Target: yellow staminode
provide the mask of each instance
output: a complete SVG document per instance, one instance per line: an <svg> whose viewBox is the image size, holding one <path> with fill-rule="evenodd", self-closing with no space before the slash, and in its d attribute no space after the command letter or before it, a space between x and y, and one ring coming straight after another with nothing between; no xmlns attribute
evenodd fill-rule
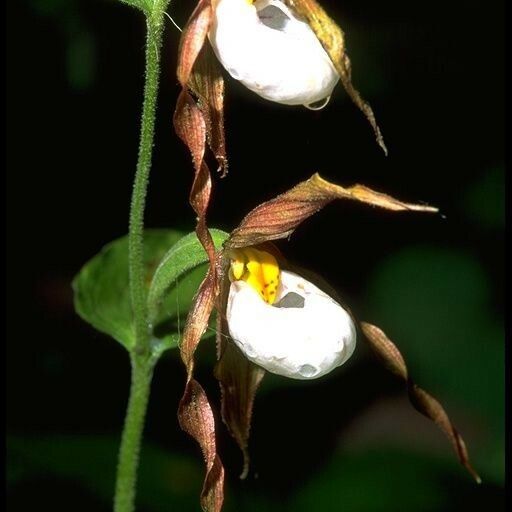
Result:
<svg viewBox="0 0 512 512"><path fill-rule="evenodd" d="M252 248L246 248L232 250L230 255L231 259L230 276L231 281L244 280L255 289L265 302L269 304L273 304L275 300L280 279L280 269L277 261L272 254L264 251Z"/></svg>

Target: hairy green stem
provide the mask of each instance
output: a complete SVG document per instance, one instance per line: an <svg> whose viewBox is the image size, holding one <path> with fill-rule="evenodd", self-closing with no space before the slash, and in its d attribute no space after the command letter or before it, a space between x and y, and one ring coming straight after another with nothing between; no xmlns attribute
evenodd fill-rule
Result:
<svg viewBox="0 0 512 512"><path fill-rule="evenodd" d="M154 365L156 361L151 355L147 307L147 289L145 281L143 236L145 204L151 166L160 69L160 55L164 24L164 11L168 4L168 0L154 0L151 11L146 11L147 32L145 53L146 65L139 151L131 202L128 241L129 279L130 292L135 331L135 343L131 351L131 382L130 393L119 453L114 501L114 512L133 512L135 508L137 474L142 437Z"/></svg>
<svg viewBox="0 0 512 512"><path fill-rule="evenodd" d="M135 330L135 349L138 354L143 355L149 353L149 331L146 298L147 293L145 283L143 241L144 213L149 175L151 166L154 135L155 118L160 68L160 51L162 42L163 26L163 10L155 9L156 11L147 15L146 63L143 108L138 159L131 203L128 240L129 248L129 272L130 290Z"/></svg>
<svg viewBox="0 0 512 512"><path fill-rule="evenodd" d="M119 454L114 502L114 512L132 512L135 508L135 503L137 472L145 417L150 393L150 389L154 365L147 360L141 361L135 354L131 359L132 367L130 395L127 409Z"/></svg>

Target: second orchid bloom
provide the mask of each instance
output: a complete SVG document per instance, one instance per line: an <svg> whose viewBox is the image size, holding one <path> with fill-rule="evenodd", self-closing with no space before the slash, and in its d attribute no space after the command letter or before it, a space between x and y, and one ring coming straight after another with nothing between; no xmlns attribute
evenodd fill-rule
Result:
<svg viewBox="0 0 512 512"><path fill-rule="evenodd" d="M401 353L379 328L367 322L357 322L346 309L315 284L288 269L288 264L272 241L288 237L302 222L336 199L350 199L393 211L436 212L436 208L405 203L361 185L345 188L329 182L316 175L252 210L229 236L221 250L215 251L207 240L209 235L199 223L198 235L211 253L212 264L196 296L184 330L181 352L188 374L186 389L180 405L179 417L182 427L197 440L202 447L207 469L201 500L204 510L218 511L222 507L224 472L216 447L213 414L205 392L193 376L194 353L214 311L217 316L217 362L215 374L220 383L223 421L241 449L244 457L243 478L248 474L249 466L248 442L254 397L266 370L289 378L310 379L321 377L344 363L355 350L357 324L370 346L389 369L404 381L414 407L435 422L450 440L460 461L478 481L478 476L471 467L463 440L454 427L440 403L411 380Z"/></svg>
<svg viewBox="0 0 512 512"><path fill-rule="evenodd" d="M294 379L311 379L321 377L349 359L355 349L356 335L354 323L347 311L334 300L312 283L295 273L280 269L276 258L268 252L251 248L231 252L230 287L226 311L226 319L231 339L249 360L270 372Z"/></svg>

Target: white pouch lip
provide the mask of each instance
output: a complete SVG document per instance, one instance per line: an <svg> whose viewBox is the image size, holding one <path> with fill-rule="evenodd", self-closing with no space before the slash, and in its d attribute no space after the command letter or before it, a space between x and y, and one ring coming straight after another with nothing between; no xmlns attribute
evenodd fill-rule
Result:
<svg viewBox="0 0 512 512"><path fill-rule="evenodd" d="M330 297L304 278L291 272L282 271L277 301L290 292L298 293L305 299L303 308L280 308L265 303L251 286L244 281L235 281L231 283L226 313L230 336L247 358L270 372L291 378L305 380L321 377L347 361L354 351L356 342L356 332L354 324L348 312Z"/></svg>
<svg viewBox="0 0 512 512"><path fill-rule="evenodd" d="M218 58L231 76L262 97L271 101L289 105L309 105L321 102L326 104L339 77L327 54L311 29L306 23L298 19L288 7L278 0L258 0L252 5L245 0L217 0L214 4L214 14L209 39ZM279 24L278 29L272 28L259 18L258 14L268 8L280 11L288 21Z"/></svg>

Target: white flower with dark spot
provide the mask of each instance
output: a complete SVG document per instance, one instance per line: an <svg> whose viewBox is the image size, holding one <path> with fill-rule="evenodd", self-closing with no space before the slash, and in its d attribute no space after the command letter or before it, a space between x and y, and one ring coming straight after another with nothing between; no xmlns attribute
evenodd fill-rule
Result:
<svg viewBox="0 0 512 512"><path fill-rule="evenodd" d="M267 100L290 105L303 105L313 108L321 108L327 103L339 77L329 57L309 25L297 17L283 2L276 0L214 0L214 14L209 36L213 48L219 60L233 78L238 80L251 90Z"/></svg>
<svg viewBox="0 0 512 512"><path fill-rule="evenodd" d="M348 312L330 297L313 284L297 274L281 270L281 277L275 302L271 304L262 299L255 288L243 279L231 282L227 308L227 319L230 335L236 344L249 360L273 373L296 379L313 379L325 375L348 360L354 351L356 343L356 332L354 324Z"/></svg>

